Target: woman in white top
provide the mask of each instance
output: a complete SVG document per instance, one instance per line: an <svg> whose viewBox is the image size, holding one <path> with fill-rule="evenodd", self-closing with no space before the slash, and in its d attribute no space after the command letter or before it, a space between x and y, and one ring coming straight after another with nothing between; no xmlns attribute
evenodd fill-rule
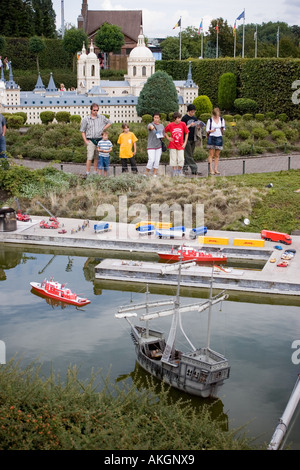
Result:
<svg viewBox="0 0 300 470"><path fill-rule="evenodd" d="M206 127L206 131L208 135L207 146L209 150L209 155L208 160L210 167L210 174L212 175L221 173L218 170L218 165L220 152L223 148L223 133L225 129L225 123L224 119L220 116L220 112L219 108L214 108L212 112L212 117L208 121ZM213 167L213 157L214 159L214 170Z"/></svg>

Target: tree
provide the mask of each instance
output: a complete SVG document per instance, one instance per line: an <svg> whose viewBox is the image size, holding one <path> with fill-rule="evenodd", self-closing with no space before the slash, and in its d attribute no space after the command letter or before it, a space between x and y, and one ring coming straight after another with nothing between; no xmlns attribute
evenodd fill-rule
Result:
<svg viewBox="0 0 300 470"><path fill-rule="evenodd" d="M99 50L109 54L111 52L116 53L120 52L122 46L125 42L124 36L120 27L115 25L112 25L108 23L104 23L102 27L98 30L94 38L95 44L99 49Z"/></svg>
<svg viewBox="0 0 300 470"><path fill-rule="evenodd" d="M229 111L233 108L234 102L237 96L237 80L235 74L229 72L221 75L219 80L218 91L218 104L221 110Z"/></svg>
<svg viewBox="0 0 300 470"><path fill-rule="evenodd" d="M52 38L55 37L55 33L56 29L55 24L56 15L53 8L51 0L32 0L32 4L34 12L33 15L33 21L35 29L35 34L39 36L43 35L48 38Z"/></svg>
<svg viewBox="0 0 300 470"><path fill-rule="evenodd" d="M36 36L34 36L30 38L29 43L29 49L32 53L36 54L37 70L39 73L39 61L38 57L39 53L43 51L45 48L45 44L44 40L40 37Z"/></svg>
<svg viewBox="0 0 300 470"><path fill-rule="evenodd" d="M195 104L196 110L196 116L199 118L202 114L206 114L207 113L211 114L213 107L212 103L208 96L204 95L199 95L193 102L194 106Z"/></svg>
<svg viewBox="0 0 300 470"><path fill-rule="evenodd" d="M233 28L228 25L227 21L222 18L218 18L211 21L207 38L209 42L215 45L217 37L217 21L218 23L219 32L218 37L218 57L224 56L222 57L229 56L233 56L234 43Z"/></svg>
<svg viewBox="0 0 300 470"><path fill-rule="evenodd" d="M82 50L83 43L84 43L86 48L88 47L88 37L86 33L81 29L78 29L74 27L73 27L66 31L65 32L63 40L63 46L66 51L71 53L72 55L73 53L73 72L75 71L76 55L78 51Z"/></svg>
<svg viewBox="0 0 300 470"><path fill-rule="evenodd" d="M142 90L138 98L137 111L138 116L141 116L145 114L152 114L157 111L159 112L168 114L172 112L178 111L179 106L178 103L178 97L176 89L171 76L162 70L154 73L151 77L149 77Z"/></svg>
<svg viewBox="0 0 300 470"><path fill-rule="evenodd" d="M179 38L173 37L167 37L161 44L162 52L162 56L163 60L178 60L179 58L180 45ZM182 44L181 51L181 59L186 59L190 56L189 52L186 47Z"/></svg>

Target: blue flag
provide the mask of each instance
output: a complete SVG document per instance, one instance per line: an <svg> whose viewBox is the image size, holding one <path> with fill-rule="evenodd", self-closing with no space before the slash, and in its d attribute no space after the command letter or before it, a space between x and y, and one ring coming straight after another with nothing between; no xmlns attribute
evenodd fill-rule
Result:
<svg viewBox="0 0 300 470"><path fill-rule="evenodd" d="M243 18L245 18L245 11L243 11L237 18L237 20L239 20Z"/></svg>

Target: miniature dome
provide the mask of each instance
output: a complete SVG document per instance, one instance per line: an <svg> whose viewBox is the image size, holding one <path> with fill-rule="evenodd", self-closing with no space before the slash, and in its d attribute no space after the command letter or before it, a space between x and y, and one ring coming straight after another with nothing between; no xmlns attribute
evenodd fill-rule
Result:
<svg viewBox="0 0 300 470"><path fill-rule="evenodd" d="M94 48L93 43L91 40L90 51L87 57L89 58L87 59L97 59L97 57L95 53L94 52Z"/></svg>
<svg viewBox="0 0 300 470"><path fill-rule="evenodd" d="M144 59L153 58L153 54L149 48L145 46L144 36L141 31L141 33L138 37L138 41L137 45L131 52L129 56L130 59Z"/></svg>
<svg viewBox="0 0 300 470"><path fill-rule="evenodd" d="M78 59L79 61L83 61L83 60L85 61L87 57L85 46L84 42L83 41L83 45L81 53Z"/></svg>

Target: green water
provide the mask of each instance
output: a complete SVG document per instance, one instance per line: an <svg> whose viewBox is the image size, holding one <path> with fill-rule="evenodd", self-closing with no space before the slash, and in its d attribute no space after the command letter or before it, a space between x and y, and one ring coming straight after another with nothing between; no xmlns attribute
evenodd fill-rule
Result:
<svg viewBox="0 0 300 470"><path fill-rule="evenodd" d="M87 250L66 250L50 248L43 250L39 248L9 245L1 245L0 256L0 294L1 302L0 325L0 339L6 343L6 361L17 355L25 364L37 358L43 365L43 372L48 373L51 367L63 376L68 366L76 364L80 369L80 378L89 378L92 370L101 369L105 376L109 371L112 381L135 380L134 372L138 371L139 377L145 381L145 375L136 364L133 344L130 337L128 325L125 320L117 320L114 316L120 306L145 301L145 286L141 285L94 280L94 266L105 256L113 258L114 254ZM299 366L292 362L292 342L300 338L300 299L289 299L278 296L263 296L230 292L229 299L213 311L212 324L211 348L225 355L231 364L230 378L226 382L220 392L220 400L214 403L214 414L225 416L230 429L245 425L248 436L256 438L256 444L268 444L287 403L299 373ZM50 277L69 286L71 290L90 299L91 304L83 308L49 302L31 292L30 281L39 281ZM195 346L206 346L207 313L185 315L183 319L184 328ZM287 441L291 448L300 450L300 416L289 433ZM207 297L208 291L184 288L182 292L182 303L190 303L200 297ZM175 287L149 286L152 300L175 294ZM151 326L167 333L170 323L170 317L152 321ZM183 337L178 336L178 347L186 351L188 347ZM193 398L194 407L201 406L202 400ZM179 392L173 391L174 398L182 396ZM132 253L122 257L132 258ZM152 259L150 254L145 259Z"/></svg>

